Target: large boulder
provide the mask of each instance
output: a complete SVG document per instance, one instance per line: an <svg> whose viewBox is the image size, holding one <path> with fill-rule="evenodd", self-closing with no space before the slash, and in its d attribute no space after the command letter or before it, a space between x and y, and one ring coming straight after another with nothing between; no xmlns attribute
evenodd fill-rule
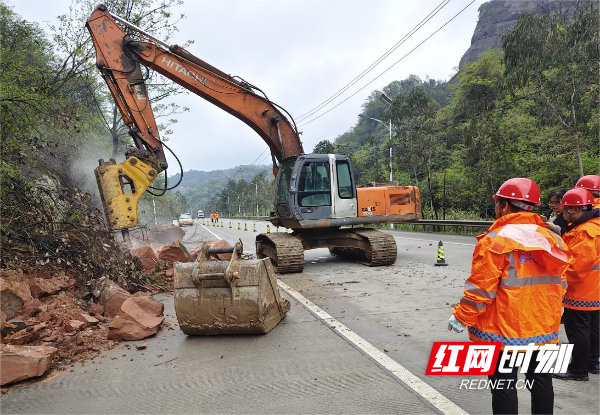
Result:
<svg viewBox="0 0 600 415"><path fill-rule="evenodd" d="M124 301L119 312L109 324L108 340L139 340L150 336L156 334L163 319L164 304L147 295L139 295L137 294Z"/></svg>
<svg viewBox="0 0 600 415"><path fill-rule="evenodd" d="M150 246L143 246L131 250L131 255L137 260L140 265L142 270L147 271L154 271L157 267L159 263L158 258Z"/></svg>
<svg viewBox="0 0 600 415"><path fill-rule="evenodd" d="M214 241L209 241L207 242L209 249L220 248L231 248L232 246L230 243L224 240L216 240ZM226 253L224 254L211 254L211 260L231 261L232 253ZM202 244L194 248L191 252L191 256L194 262L200 253L204 244Z"/></svg>
<svg viewBox="0 0 600 415"><path fill-rule="evenodd" d="M32 298L31 292L27 283L19 280L5 277L5 272L0 277L0 297L2 300L0 303L0 310L5 313L7 319L12 319L21 313L24 304L33 299Z"/></svg>
<svg viewBox="0 0 600 415"><path fill-rule="evenodd" d="M42 376L49 368L53 357L57 350L56 348L48 346L30 346L8 345L0 344L0 362L2 369L0 372L0 384L4 385L34 377Z"/></svg>
<svg viewBox="0 0 600 415"><path fill-rule="evenodd" d="M115 282L107 279L104 283L103 287L101 288L98 300L98 304L104 307L104 315L111 317L116 315L120 310L121 306L125 300L131 296L129 292L122 288Z"/></svg>
<svg viewBox="0 0 600 415"><path fill-rule="evenodd" d="M158 257L159 260L165 262L170 265L174 262L188 262L190 255L184 245L179 242L181 241L176 241L164 246L159 250Z"/></svg>

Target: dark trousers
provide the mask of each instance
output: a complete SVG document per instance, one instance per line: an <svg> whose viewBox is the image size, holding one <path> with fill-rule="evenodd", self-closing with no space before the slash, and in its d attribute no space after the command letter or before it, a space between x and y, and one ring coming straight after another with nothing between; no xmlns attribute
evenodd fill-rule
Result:
<svg viewBox="0 0 600 415"><path fill-rule="evenodd" d="M563 322L569 343L574 344L571 362L568 368L569 372L575 375L587 375L588 369L592 369L599 363L600 353L600 339L599 335L600 325L600 311L587 311L564 308Z"/></svg>
<svg viewBox="0 0 600 415"><path fill-rule="evenodd" d="M528 382L532 382L531 388L528 388L531 394L531 410L532 414L553 414L554 394L551 375L542 373L536 374L534 371L537 365L537 356L538 352L533 352L529 366L525 376ZM494 375L488 375L489 379L494 383L498 380L512 380L510 387L505 384L503 388L491 389L492 397L492 409L494 414L518 414L518 401L517 390L515 387L518 377L519 368L515 367L511 373L500 373L498 369L500 362L499 358Z"/></svg>

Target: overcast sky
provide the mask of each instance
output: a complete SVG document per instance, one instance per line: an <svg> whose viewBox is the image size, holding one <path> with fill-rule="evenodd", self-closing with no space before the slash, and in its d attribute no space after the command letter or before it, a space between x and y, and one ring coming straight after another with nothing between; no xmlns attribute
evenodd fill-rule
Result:
<svg viewBox="0 0 600 415"><path fill-rule="evenodd" d="M196 41L188 49L191 53L227 73L240 76L263 90L271 100L282 106L296 118L313 109L350 82L384 54L440 4L440 0L187 0L184 5L174 8L173 12L185 14L187 18L178 25L179 30L170 43L183 44L187 39ZM463 54L468 48L477 22L478 8L486 0L477 0L444 28L396 65L390 67L469 4L471 0L452 0L413 36L332 104L336 105L363 87L361 91L322 117L305 125L298 121L305 152L311 152L315 144L324 139L331 141L357 124L362 105L373 90L381 89L392 81L406 79L410 74L444 80L449 79ZM270 163L265 144L256 133L239 120L195 95L177 97L177 103L190 108L189 112L179 115L168 143L182 161L184 171L226 169L242 164ZM56 22L55 16L67 13L71 0L8 0L14 11L27 20L39 22L43 27ZM169 177L179 171L175 160L169 155ZM109 158L108 154L99 154L97 158Z"/></svg>

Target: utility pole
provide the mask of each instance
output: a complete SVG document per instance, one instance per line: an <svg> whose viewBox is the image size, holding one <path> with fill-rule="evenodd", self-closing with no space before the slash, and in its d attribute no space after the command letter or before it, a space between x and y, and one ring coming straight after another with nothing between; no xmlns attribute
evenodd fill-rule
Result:
<svg viewBox="0 0 600 415"><path fill-rule="evenodd" d="M389 163L390 171L390 182L394 181L393 180L393 176L392 157L392 122L390 118L389 126L390 146L389 153L390 151L390 159Z"/></svg>
<svg viewBox="0 0 600 415"><path fill-rule="evenodd" d="M259 216L258 213L259 208L258 205L258 187L257 183L254 183L256 188L256 214L257 218Z"/></svg>

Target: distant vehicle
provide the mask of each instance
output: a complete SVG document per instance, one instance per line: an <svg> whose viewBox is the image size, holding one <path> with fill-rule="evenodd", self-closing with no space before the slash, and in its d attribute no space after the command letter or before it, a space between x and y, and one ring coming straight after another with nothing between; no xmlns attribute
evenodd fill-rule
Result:
<svg viewBox="0 0 600 415"><path fill-rule="evenodd" d="M180 227L186 226L193 226L194 224L194 222L191 215L189 214L181 214L178 220L178 223Z"/></svg>
<svg viewBox="0 0 600 415"><path fill-rule="evenodd" d="M205 217L204 212L201 210L199 210L197 214L197 218L200 219L204 219Z"/></svg>

